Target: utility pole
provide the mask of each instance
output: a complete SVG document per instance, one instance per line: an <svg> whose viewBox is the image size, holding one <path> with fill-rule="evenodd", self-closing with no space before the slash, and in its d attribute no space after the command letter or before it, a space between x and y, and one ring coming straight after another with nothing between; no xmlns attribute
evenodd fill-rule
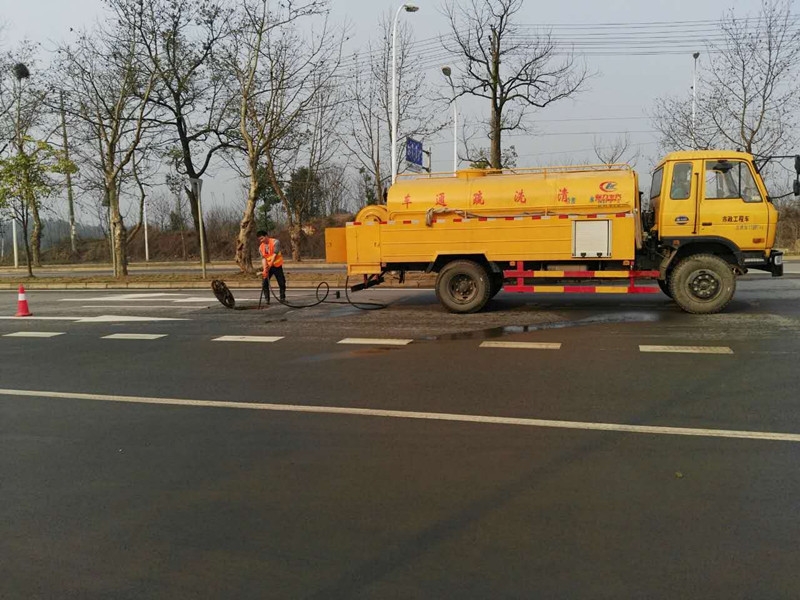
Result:
<svg viewBox="0 0 800 600"><path fill-rule="evenodd" d="M693 92L692 111L692 137L695 148L697 148L696 125L697 92L697 62L700 55L699 51L693 54L694 61L693 76L693 83L692 88Z"/></svg>

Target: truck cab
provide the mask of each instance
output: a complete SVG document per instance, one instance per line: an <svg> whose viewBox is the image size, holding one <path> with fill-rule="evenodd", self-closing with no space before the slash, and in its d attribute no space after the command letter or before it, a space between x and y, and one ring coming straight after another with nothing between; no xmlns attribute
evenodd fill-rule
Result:
<svg viewBox="0 0 800 600"><path fill-rule="evenodd" d="M762 178L751 154L731 151L692 151L669 153L654 171L650 193L650 201L653 217L649 233L651 246L655 246L661 258L659 283L663 291L678 301L696 305L697 312L715 312L723 307L732 296L735 285L734 275L746 273L748 269L761 269L780 277L783 272L782 252L773 249L777 229L778 213L770 201ZM689 259L696 268L690 273L678 267ZM676 281L676 274L680 276L687 281ZM724 267L729 273L715 272Z"/></svg>

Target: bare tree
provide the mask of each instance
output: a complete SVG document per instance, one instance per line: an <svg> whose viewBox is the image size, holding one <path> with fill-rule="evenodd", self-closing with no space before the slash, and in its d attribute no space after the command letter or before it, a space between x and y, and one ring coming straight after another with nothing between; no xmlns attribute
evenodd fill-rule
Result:
<svg viewBox="0 0 800 600"><path fill-rule="evenodd" d="M549 32L527 34L513 22L524 0L470 0L468 7L461 7L451 1L445 7L445 13L449 21L450 35L442 40L443 45L461 64L460 72L454 79L456 97L470 95L488 100L490 104L488 131L490 143L489 167L503 168L502 132L524 129L526 114L532 108L543 108L557 101L574 96L583 86L588 76L587 67L578 64L573 54L557 46Z"/></svg>
<svg viewBox="0 0 800 600"><path fill-rule="evenodd" d="M630 136L626 133L623 137L618 137L614 139L609 143L605 144L595 136L594 141L594 152L600 164L611 165L625 161L629 164L634 164L639 157L638 153L633 153L631 150Z"/></svg>
<svg viewBox="0 0 800 600"><path fill-rule="evenodd" d="M379 40L370 42L365 56L355 55L346 74L348 99L347 126L343 136L343 142L359 166L373 178L376 198L383 199L391 171L391 97L391 34L392 22L391 15L385 13L379 23ZM412 28L407 23L398 26L396 67L398 103L398 130L409 136L422 137L433 133L442 127L442 123L435 118L437 111L430 110L430 104L434 101L430 94L426 93L424 73L414 67ZM398 155L398 171L402 171L402 158Z"/></svg>
<svg viewBox="0 0 800 600"><path fill-rule="evenodd" d="M800 18L792 10L792 0L762 0L760 11L755 18L738 17L733 10L726 12L720 24L721 42L710 43L701 63L696 110L693 117L693 100L691 95L661 98L656 103L653 116L654 127L660 132L662 146L668 150L705 149L720 147L733 147L764 155L780 153L792 149L798 137L794 124L800 107Z"/></svg>
<svg viewBox="0 0 800 600"><path fill-rule="evenodd" d="M223 119L231 114L226 111L226 97L221 93L229 83L230 71L220 67L215 55L230 32L231 9L227 8L228 3L217 0L127 0L143 5L142 18L135 21L144 55L144 61L157 81L149 100L158 108L157 114L152 117L170 141L171 148L169 152L178 173L186 175L186 180L203 177L207 172L215 153L227 146L225 132L230 128ZM199 222L198 201L191 186L187 185L185 190L191 210L195 233L199 240Z"/></svg>
<svg viewBox="0 0 800 600"><path fill-rule="evenodd" d="M127 276L127 234L120 206L121 177L141 143L154 82L154 76L143 68L140 59L141 53L135 24L141 19L141 5L123 0L106 0L113 17L95 30L79 34L74 45L61 47L62 77L59 85L65 92L66 110L83 122L85 144L98 149L99 166L103 179L104 193L109 206L113 244L114 273L116 277Z"/></svg>
<svg viewBox="0 0 800 600"><path fill-rule="evenodd" d="M4 132L10 142L10 147L17 156L22 156L34 150L27 147L36 139L47 140L49 137L48 124L43 116L44 101L46 94L43 77L36 60L37 45L29 41L24 41L4 58L4 62L8 70L1 75L6 87L11 84L10 89L0 90L0 95L6 97L7 108L0 110L4 123L0 124L0 131ZM43 230L43 224L40 213L42 197L30 198L31 204L26 211L32 222L32 228L30 236L30 250L34 266L41 266L41 242Z"/></svg>
<svg viewBox="0 0 800 600"><path fill-rule="evenodd" d="M285 153L294 154L299 143L299 127L321 92L319 71L327 69L337 50L325 23L321 31L311 32L305 40L296 29L297 21L322 16L326 10L326 3L316 0L282 5L271 11L269 0L250 0L242 5L237 15L237 23L227 50L226 63L236 77L232 92L238 107L238 139L235 144L242 162L233 163L249 181L246 202L236 246L236 263L243 272L253 272L252 253L255 208L263 180L259 173L262 163L271 186L283 205L287 206L282 169L286 164ZM295 226L288 213L290 228Z"/></svg>

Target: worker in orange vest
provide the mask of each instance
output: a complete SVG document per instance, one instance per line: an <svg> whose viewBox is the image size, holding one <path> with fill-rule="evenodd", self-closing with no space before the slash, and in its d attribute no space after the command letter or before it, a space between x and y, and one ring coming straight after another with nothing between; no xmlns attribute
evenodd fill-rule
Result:
<svg viewBox="0 0 800 600"><path fill-rule="evenodd" d="M279 295L281 303L285 301L286 287L285 276L283 270L283 259L279 240L274 238L270 238L265 230L258 230L257 235L259 242L259 252L262 258L262 278L263 276L262 288L266 297L267 305L270 301L269 284L269 280L274 274L279 286Z"/></svg>

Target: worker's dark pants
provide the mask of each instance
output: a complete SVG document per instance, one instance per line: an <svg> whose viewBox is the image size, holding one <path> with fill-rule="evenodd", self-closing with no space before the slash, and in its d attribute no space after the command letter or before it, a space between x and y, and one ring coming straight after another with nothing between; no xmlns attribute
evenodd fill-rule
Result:
<svg viewBox="0 0 800 600"><path fill-rule="evenodd" d="M286 290L286 283L283 266L275 267L274 266L269 269L267 277L262 280L262 288L268 304L270 300L270 297L268 283L269 279L274 276L279 286L279 296L281 301L285 300Z"/></svg>

